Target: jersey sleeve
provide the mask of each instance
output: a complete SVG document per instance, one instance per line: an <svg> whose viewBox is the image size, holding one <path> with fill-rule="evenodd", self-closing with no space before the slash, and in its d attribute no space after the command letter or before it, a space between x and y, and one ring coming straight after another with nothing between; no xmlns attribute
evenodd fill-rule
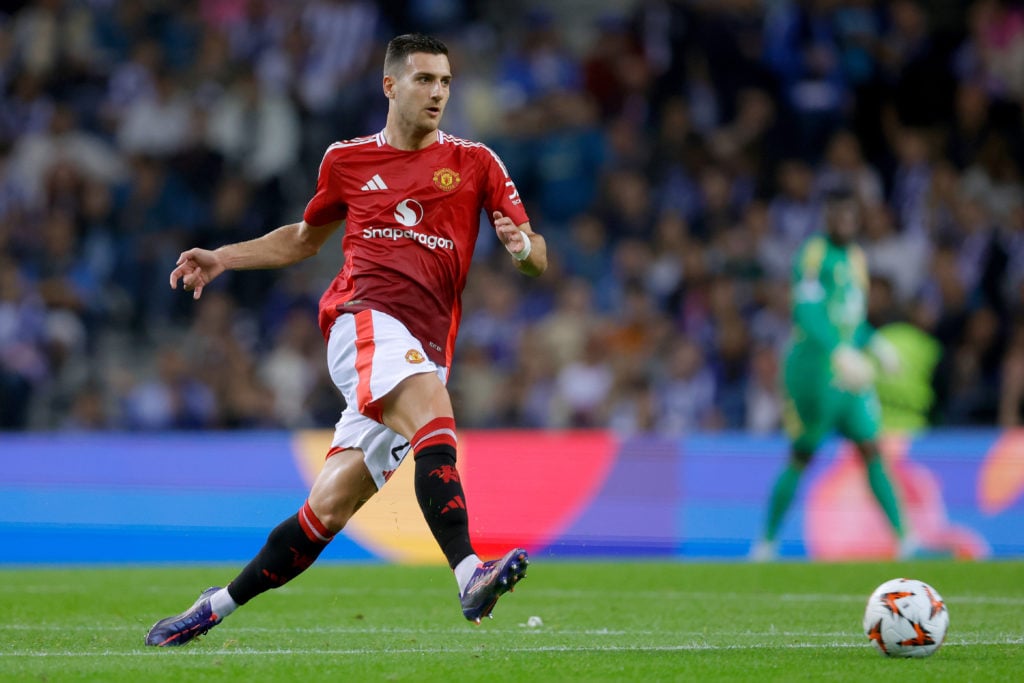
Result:
<svg viewBox="0 0 1024 683"><path fill-rule="evenodd" d="M340 172L339 150L328 147L320 166L315 194L305 208L303 219L308 225L319 226L344 219L347 215L348 208L342 197Z"/></svg>
<svg viewBox="0 0 1024 683"><path fill-rule="evenodd" d="M858 285L867 297L870 285L870 279L866 255L861 247L854 245L850 250L850 257L851 271ZM874 327L865 319L855 329L852 342L858 348L863 348L869 343L871 338L876 331Z"/></svg>
<svg viewBox="0 0 1024 683"><path fill-rule="evenodd" d="M824 241L819 238L813 238L804 245L795 261L792 276L792 299L794 323L803 336L827 352L833 351L840 342L839 332L828 318L826 292L821 277L821 268L824 260L825 250Z"/></svg>
<svg viewBox="0 0 1024 683"><path fill-rule="evenodd" d="M506 216L512 219L517 226L530 221L517 189L504 164L498 156L489 148L482 146L483 153L481 156L485 171L484 199L483 204L489 219L494 211L499 211Z"/></svg>

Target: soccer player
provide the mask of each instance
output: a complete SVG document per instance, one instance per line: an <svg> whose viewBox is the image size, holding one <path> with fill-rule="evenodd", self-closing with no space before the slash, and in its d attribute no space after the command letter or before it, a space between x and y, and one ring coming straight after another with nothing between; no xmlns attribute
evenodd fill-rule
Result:
<svg viewBox="0 0 1024 683"><path fill-rule="evenodd" d="M907 553L913 544L906 538L900 507L880 455L878 441L880 409L873 386L874 368L865 351L876 357L883 372L898 374L900 365L897 351L865 321L868 271L864 252L853 242L860 226L859 205L854 195L845 188L834 188L825 195L826 232L810 237L799 250L792 273L793 338L784 362L785 426L792 444L788 463L778 477L771 492L764 536L753 546L750 558L764 562L777 556L777 534L796 493L802 474L825 438L836 432L853 442L866 467L870 488Z"/></svg>
<svg viewBox="0 0 1024 683"><path fill-rule="evenodd" d="M280 227L252 241L230 244L212 251L193 248L182 253L169 277L173 289L179 281L197 300L211 281L226 270L285 267L315 254L342 225L343 267L322 296L319 313L330 373L346 402L323 467L300 510L272 530L263 548L225 588L208 588L185 613L158 621L145 638L151 646L181 646L207 631L257 595L286 583L310 566L351 517L387 480L409 452L413 452L415 494L428 525L455 574L464 618L476 623L490 614L498 598L526 575L527 551L516 547L499 559L481 562L471 545L465 497L456 465L456 425L446 384L461 313L460 301L479 228L481 209L487 210L497 235L520 273L537 277L547 268L546 241L533 231L513 181L496 155L484 145L454 137L438 129L452 82L447 46L432 37L415 34L398 36L387 45L382 89L389 103L385 127L377 134L330 145L321 163L316 190L300 222Z"/></svg>

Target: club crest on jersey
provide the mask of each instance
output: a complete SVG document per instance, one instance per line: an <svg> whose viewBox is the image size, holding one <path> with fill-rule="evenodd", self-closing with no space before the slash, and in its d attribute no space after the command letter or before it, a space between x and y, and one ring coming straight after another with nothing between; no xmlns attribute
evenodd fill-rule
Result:
<svg viewBox="0 0 1024 683"><path fill-rule="evenodd" d="M439 189L447 192L456 188L461 183L461 178L459 173L449 168L445 167L436 170L433 175L433 183Z"/></svg>
<svg viewBox="0 0 1024 683"><path fill-rule="evenodd" d="M425 358L418 350L414 349L410 349L405 355L405 359L408 363L413 364L418 364L424 362Z"/></svg>

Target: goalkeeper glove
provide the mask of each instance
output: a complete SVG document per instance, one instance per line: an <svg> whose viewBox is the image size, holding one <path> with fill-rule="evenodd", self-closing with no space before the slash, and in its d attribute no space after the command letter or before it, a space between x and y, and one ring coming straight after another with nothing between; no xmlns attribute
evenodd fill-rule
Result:
<svg viewBox="0 0 1024 683"><path fill-rule="evenodd" d="M853 392L861 392L870 387L874 379L874 370L872 364L862 352L847 344L842 344L833 351L831 356L832 366L836 382L841 389Z"/></svg>

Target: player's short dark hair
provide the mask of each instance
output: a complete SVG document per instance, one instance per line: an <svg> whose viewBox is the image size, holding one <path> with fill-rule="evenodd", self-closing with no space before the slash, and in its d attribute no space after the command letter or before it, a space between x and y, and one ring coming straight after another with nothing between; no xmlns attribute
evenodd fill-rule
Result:
<svg viewBox="0 0 1024 683"><path fill-rule="evenodd" d="M441 40L426 35L417 33L411 33L395 37L388 43L384 63L384 73L391 73L405 63L409 55L416 53L423 53L435 55L448 55L448 48Z"/></svg>

